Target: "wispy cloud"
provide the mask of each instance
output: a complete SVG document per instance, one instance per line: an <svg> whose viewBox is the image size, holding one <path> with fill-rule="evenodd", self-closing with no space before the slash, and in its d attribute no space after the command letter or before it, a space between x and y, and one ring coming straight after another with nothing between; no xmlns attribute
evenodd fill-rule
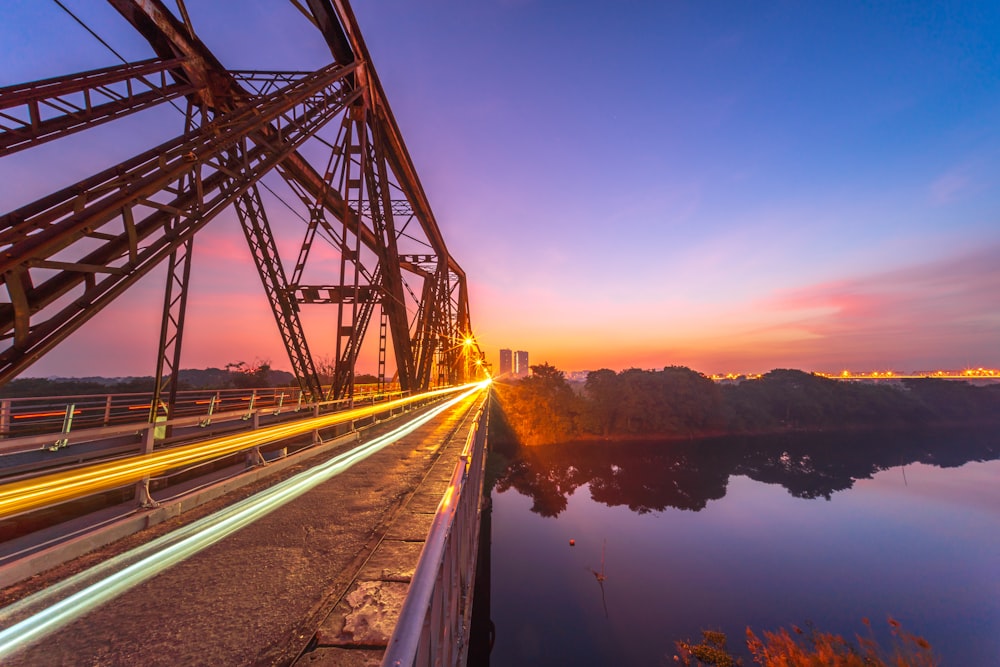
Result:
<svg viewBox="0 0 1000 667"><path fill-rule="evenodd" d="M712 302L644 293L636 294L634 299L590 292L570 296L542 286L513 298L486 285L475 285L476 301L492 305L475 319L496 338L484 341L488 347L526 345L548 361L567 369L634 366L655 367L678 362L704 372L733 371L762 371L778 367L794 367L809 370L873 369L922 370L937 366L1000 365L1000 262L1000 241L934 261L770 292L741 302Z"/></svg>
<svg viewBox="0 0 1000 667"><path fill-rule="evenodd" d="M951 359L955 366L963 362L997 363L1000 352L996 344L1000 337L1000 262L1000 245L996 243L978 250L928 263L779 292L759 301L759 309L774 316L780 322L765 327L758 335L798 333L786 347L822 358L873 363L882 359L887 364L912 364L924 359Z"/></svg>
<svg viewBox="0 0 1000 667"><path fill-rule="evenodd" d="M957 168L944 173L932 182L929 188L931 201L935 204L940 205L950 204L960 198L963 193L971 188L973 184L970 176L965 168Z"/></svg>

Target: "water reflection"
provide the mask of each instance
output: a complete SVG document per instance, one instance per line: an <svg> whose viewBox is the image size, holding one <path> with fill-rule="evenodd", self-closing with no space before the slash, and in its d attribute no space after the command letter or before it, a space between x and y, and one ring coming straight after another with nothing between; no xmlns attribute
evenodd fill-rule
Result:
<svg viewBox="0 0 1000 667"><path fill-rule="evenodd" d="M857 480L870 478L877 472L899 466L904 476L906 465L919 462L944 468L960 466L971 461L986 461L1000 458L1000 439L994 433L950 431L925 433L805 434L717 439L689 442L583 442L520 449L496 480L497 491L513 489L533 499L532 512L554 518L566 510L568 497L578 488L588 484L592 500L610 506L625 506L639 514L674 508L699 512L711 501L724 498L731 477L738 474L760 482L784 486L792 496L806 499L831 498L834 493L851 488Z"/></svg>

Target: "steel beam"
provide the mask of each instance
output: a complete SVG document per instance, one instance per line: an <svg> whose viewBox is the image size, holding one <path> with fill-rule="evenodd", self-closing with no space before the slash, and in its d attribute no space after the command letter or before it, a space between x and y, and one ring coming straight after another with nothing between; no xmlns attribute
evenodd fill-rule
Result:
<svg viewBox="0 0 1000 667"><path fill-rule="evenodd" d="M154 59L23 84L0 88L0 157L57 138L133 113L193 92L195 87L178 76L184 59Z"/></svg>
<svg viewBox="0 0 1000 667"><path fill-rule="evenodd" d="M352 51L363 64L363 69L359 76L359 84L364 86L365 96L371 116L369 121L377 147L392 172L412 211L435 254L445 263L448 274L454 276L458 293L456 309L450 309L450 298L445 297L451 290L433 289L422 298L419 313L431 318L436 335L452 341L458 338L464 339L471 331L468 313L466 274L449 253L386 97L352 10L346 0L313 0L309 4L319 26L339 24L350 42ZM429 370L435 346L432 337L420 333L422 325L415 323L416 331L410 345L414 377L418 386L426 386L429 381ZM395 329L392 334L394 342L399 339ZM416 341L422 341L422 345L414 346Z"/></svg>
<svg viewBox="0 0 1000 667"><path fill-rule="evenodd" d="M232 76L228 74L222 64L188 28L170 12L160 0L108 0L109 4L119 12L150 44L157 55L163 59L183 58L183 77L197 89L195 95L200 106L219 112L230 111L245 95L239 87L234 85Z"/></svg>
<svg viewBox="0 0 1000 667"><path fill-rule="evenodd" d="M367 192L373 229L378 240L377 252L379 256L380 265L383 269L381 283L383 291L382 309L386 316L393 341L410 343L409 325L391 203L389 196L389 184L386 161L382 147L384 143L376 124L372 129L372 135L366 146L367 167L364 171L367 182ZM427 387L416 380L414 364L414 351L411 344L395 344L393 348L400 387L403 391Z"/></svg>
<svg viewBox="0 0 1000 667"><path fill-rule="evenodd" d="M352 394L353 388L354 366L373 314L377 300L373 297L360 302L360 308L355 309L351 329L351 334L348 338L339 358L336 371L331 388L329 398L343 398ZM377 266L374 277L375 281L374 285L377 285L381 274L381 266ZM368 289L374 290L373 286Z"/></svg>
<svg viewBox="0 0 1000 667"><path fill-rule="evenodd" d="M302 391L314 401L320 401L324 395L306 339L299 315L298 306L290 297L290 292L274 239L258 189L254 184L234 203L240 221L284 344L294 373Z"/></svg>
<svg viewBox="0 0 1000 667"><path fill-rule="evenodd" d="M317 28L321 31L336 62L343 65L355 63L356 56L340 22L329 0L307 0L309 8L313 15Z"/></svg>
<svg viewBox="0 0 1000 667"><path fill-rule="evenodd" d="M384 131L387 144L387 158L399 182L435 251L448 260L449 268L462 280L466 279L464 272L458 264L447 252L446 245L403 139L376 71L352 9L346 0L333 0L333 3L323 1L321 9L310 4L315 16L317 11L328 12L332 9L348 38L356 58L366 64L364 69L367 96L378 123ZM326 18L316 18L322 24Z"/></svg>
<svg viewBox="0 0 1000 667"><path fill-rule="evenodd" d="M174 409L178 387L183 335L191 268L194 237L190 237L170 253L168 267L157 359L153 394L150 402L149 423L156 423L158 417L168 420L174 417Z"/></svg>
<svg viewBox="0 0 1000 667"><path fill-rule="evenodd" d="M192 262L194 237L192 236L172 251L169 256L160 334L155 370L154 389L150 403L149 422L154 425L161 417L164 421L175 417L176 398L178 389L184 328ZM185 131L191 131L203 117L198 113L193 105L188 104L185 116ZM148 478L137 487L137 496L142 504L150 503ZM144 439L144 447L153 448L156 430L150 430ZM182 179L175 186L178 191L186 190L191 184ZM169 436L172 427L168 425L163 435Z"/></svg>

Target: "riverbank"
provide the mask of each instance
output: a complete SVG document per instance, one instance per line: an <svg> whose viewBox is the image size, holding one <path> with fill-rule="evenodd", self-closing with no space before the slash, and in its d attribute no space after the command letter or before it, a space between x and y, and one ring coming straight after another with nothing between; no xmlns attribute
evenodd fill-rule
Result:
<svg viewBox="0 0 1000 667"><path fill-rule="evenodd" d="M736 385L720 386L703 375L684 367L668 367L661 371L626 370L618 373L608 370L593 371L579 390L574 390L559 370L545 364L533 367L534 375L517 381L495 383L496 394L505 419L521 445L533 446L570 441L662 440L677 441L740 435L772 435L790 433L842 432L978 425L1000 425L1000 385L975 386L959 381L924 378L901 381L898 385L844 383L794 370L780 369Z"/></svg>

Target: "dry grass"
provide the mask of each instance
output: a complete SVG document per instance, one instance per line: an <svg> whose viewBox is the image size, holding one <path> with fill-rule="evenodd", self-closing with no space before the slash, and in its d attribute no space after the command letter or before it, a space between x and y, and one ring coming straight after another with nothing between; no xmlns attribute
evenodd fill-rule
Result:
<svg viewBox="0 0 1000 667"><path fill-rule="evenodd" d="M783 628L775 632L764 631L762 640L748 627L746 633L746 644L754 662L765 667L937 667L939 663L929 643L923 638L903 630L899 622L890 617L888 621L892 637L892 645L884 649L875 639L868 619L863 619L868 636L857 636L854 643L841 636L812 629L806 632L794 625L791 632ZM703 631L702 643L677 642L678 654L673 657L676 662L687 667L739 667L743 661L726 651L726 637L722 632Z"/></svg>

